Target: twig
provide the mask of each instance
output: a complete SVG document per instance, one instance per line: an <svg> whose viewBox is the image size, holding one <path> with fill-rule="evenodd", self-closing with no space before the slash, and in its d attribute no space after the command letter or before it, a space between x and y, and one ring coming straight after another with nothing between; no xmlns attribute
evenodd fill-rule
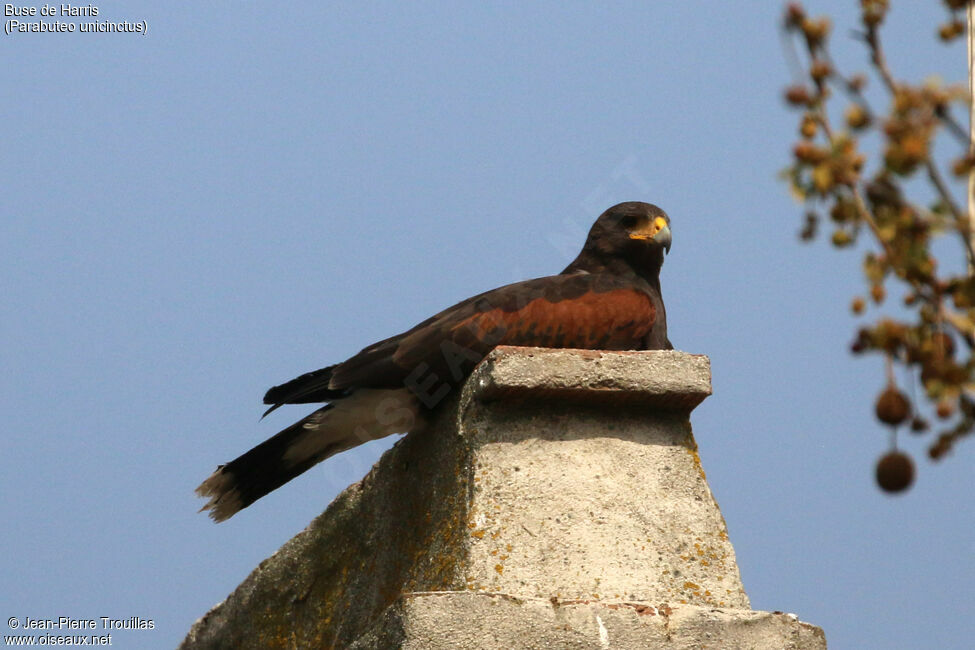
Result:
<svg viewBox="0 0 975 650"><path fill-rule="evenodd" d="M886 86L892 94L896 94L897 90L897 85L887 65L885 56L880 42L878 29L876 25L870 25L866 34L865 39L871 51L872 60Z"/></svg>
<svg viewBox="0 0 975 650"><path fill-rule="evenodd" d="M935 114L946 127L948 131L958 139L961 144L969 145L969 136L965 130L951 114L947 108L943 107L939 107L935 109Z"/></svg>
<svg viewBox="0 0 975 650"><path fill-rule="evenodd" d="M962 211L953 198L936 165L929 157L924 163L930 180L949 209L954 218L966 249L970 266L975 264L975 250L972 243L972 230L969 218Z"/></svg>
<svg viewBox="0 0 975 650"><path fill-rule="evenodd" d="M892 263L896 257L891 247L882 236L872 214L867 206L859 189L854 185L851 190L858 213L861 218L868 226L876 239L883 248L887 259ZM914 288L920 292L921 287L913 281Z"/></svg>
<svg viewBox="0 0 975 650"><path fill-rule="evenodd" d="M805 79L805 68L801 62L799 54L795 46L795 42L788 30L782 27L780 34L783 49L786 54L787 63L794 79L798 82Z"/></svg>
<svg viewBox="0 0 975 650"><path fill-rule="evenodd" d="M949 208L953 216L961 223L964 215L960 208L955 201L943 179L936 165L929 157L925 161L925 165L929 178L941 197Z"/></svg>

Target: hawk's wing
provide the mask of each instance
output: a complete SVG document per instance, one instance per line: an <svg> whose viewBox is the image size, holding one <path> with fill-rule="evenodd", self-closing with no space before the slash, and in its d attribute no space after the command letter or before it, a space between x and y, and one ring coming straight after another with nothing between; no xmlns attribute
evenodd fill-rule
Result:
<svg viewBox="0 0 975 650"><path fill-rule="evenodd" d="M369 346L345 362L306 374L269 390L263 400L273 408L286 403L324 402L340 397L357 388L400 388L413 373L435 372L442 380L461 380L497 345L601 349L640 349L658 321L656 304L660 301L648 285L605 274L573 274L546 277L507 285L465 300L428 319L406 332Z"/></svg>

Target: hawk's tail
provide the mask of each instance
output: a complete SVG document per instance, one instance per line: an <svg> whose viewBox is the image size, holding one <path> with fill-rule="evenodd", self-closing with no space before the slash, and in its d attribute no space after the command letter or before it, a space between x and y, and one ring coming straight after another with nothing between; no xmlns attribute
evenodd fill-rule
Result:
<svg viewBox="0 0 975 650"><path fill-rule="evenodd" d="M420 410L416 399L404 389L396 390L359 390L316 411L226 464L221 466L196 489L197 495L208 500L202 508L217 522L223 521L330 456L373 439L410 431Z"/></svg>
<svg viewBox="0 0 975 650"><path fill-rule="evenodd" d="M340 450L337 443L322 441L315 453L308 453L293 462L290 458L303 439L313 435L307 425L320 420L331 404L285 429L228 463L221 466L196 489L197 496L209 499L200 511L208 511L211 518L218 522L226 520L240 510L301 474L317 463Z"/></svg>

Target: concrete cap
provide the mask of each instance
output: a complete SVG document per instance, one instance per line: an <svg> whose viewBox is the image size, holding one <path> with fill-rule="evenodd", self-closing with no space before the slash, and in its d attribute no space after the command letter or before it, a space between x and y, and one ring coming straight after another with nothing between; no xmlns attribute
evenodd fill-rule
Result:
<svg viewBox="0 0 975 650"><path fill-rule="evenodd" d="M709 357L670 350L646 351L607 351L499 346L478 366L468 383L473 397L481 401L490 401L501 398L529 397L611 405L637 404L688 413L712 393Z"/></svg>

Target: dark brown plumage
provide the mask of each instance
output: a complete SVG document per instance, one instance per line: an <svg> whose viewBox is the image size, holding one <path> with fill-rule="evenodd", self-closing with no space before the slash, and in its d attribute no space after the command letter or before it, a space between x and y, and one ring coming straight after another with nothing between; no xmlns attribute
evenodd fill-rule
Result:
<svg viewBox="0 0 975 650"><path fill-rule="evenodd" d="M203 509L220 522L329 456L369 440L412 429L451 392L496 345L599 349L670 349L658 275L666 252L670 247L669 217L656 206L636 201L616 205L601 215L594 224L579 255L561 274L507 285L467 299L426 320L406 332L369 346L344 362L311 372L268 390L263 401L270 406L265 415L284 404L325 402L329 404L220 468L197 488L197 494L209 500Z"/></svg>

